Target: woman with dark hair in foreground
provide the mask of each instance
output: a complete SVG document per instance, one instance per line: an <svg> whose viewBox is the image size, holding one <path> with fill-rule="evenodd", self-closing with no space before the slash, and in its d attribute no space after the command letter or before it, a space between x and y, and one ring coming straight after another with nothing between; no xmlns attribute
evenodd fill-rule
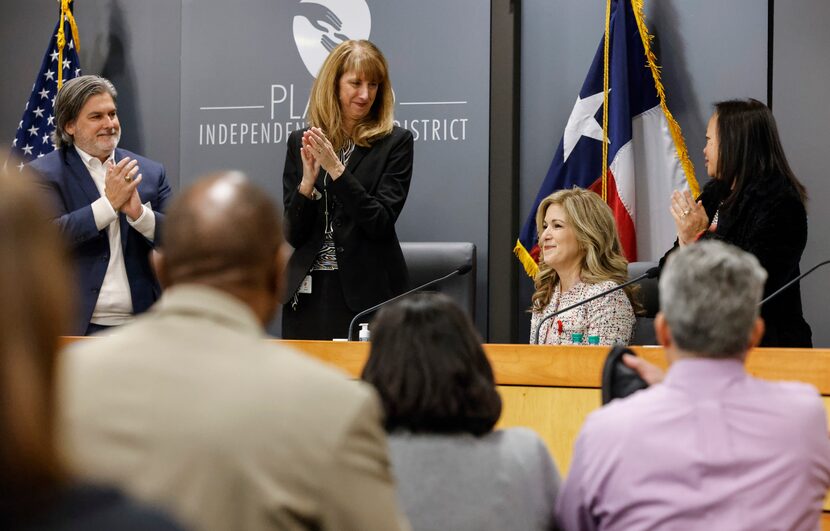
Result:
<svg viewBox="0 0 830 531"><path fill-rule="evenodd" d="M373 324L371 351L361 378L377 387L384 407L392 461L400 498L414 530L540 530L554 528L553 509L560 481L556 468L543 442L534 432L523 427L493 431L501 412L501 400L495 385L492 370L471 321L455 303L445 296L436 294L417 294L382 310Z"/></svg>
<svg viewBox="0 0 830 531"><path fill-rule="evenodd" d="M56 227L52 225L34 183L35 179L28 171L20 173L11 162L6 170L0 170L0 318L0 529L30 530L108 530L112 529L149 530L172 530L180 529L161 516L132 503L114 490L75 483L63 466L56 447L55 399L56 361L60 332L67 329L71 296L67 275L68 259Z"/></svg>
<svg viewBox="0 0 830 531"><path fill-rule="evenodd" d="M708 124L704 152L707 173L711 177L695 203L688 191L673 193L671 209L677 228L678 239L675 247L692 244L699 239L713 237L734 245L755 255L768 274L763 293L766 297L800 274L799 263L807 241L806 191L788 164L771 110L760 101L750 99L718 102ZM761 313L767 327L760 347L812 347L811 330L803 316L799 282L762 306Z"/></svg>

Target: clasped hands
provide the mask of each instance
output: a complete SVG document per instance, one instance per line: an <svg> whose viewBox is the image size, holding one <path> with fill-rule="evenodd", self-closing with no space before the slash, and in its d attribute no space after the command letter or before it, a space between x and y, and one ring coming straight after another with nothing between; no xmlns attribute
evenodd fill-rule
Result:
<svg viewBox="0 0 830 531"><path fill-rule="evenodd" d="M681 245L685 245L696 240L699 235L709 227L709 218L701 202L699 201L694 201L689 191L685 190L683 191L673 191L671 201L671 213L677 228L678 239Z"/></svg>
<svg viewBox="0 0 830 531"><path fill-rule="evenodd" d="M301 155L303 166L303 174L299 189L300 193L308 197L312 196L314 183L321 167L328 173L332 180L338 179L346 168L341 162L332 145L320 128L312 127L303 133Z"/></svg>
<svg viewBox="0 0 830 531"><path fill-rule="evenodd" d="M114 210L124 212L130 219L135 220L141 216L143 208L137 188L142 179L142 174L137 174L139 170L138 161L125 156L119 163L108 162L105 177L105 194Z"/></svg>

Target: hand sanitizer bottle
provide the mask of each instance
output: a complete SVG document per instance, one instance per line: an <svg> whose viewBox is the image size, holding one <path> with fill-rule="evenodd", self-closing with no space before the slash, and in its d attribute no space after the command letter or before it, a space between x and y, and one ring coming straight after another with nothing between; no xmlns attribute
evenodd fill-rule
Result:
<svg viewBox="0 0 830 531"><path fill-rule="evenodd" d="M361 342L367 341L366 342L370 341L370 337L369 324L367 323L359 323L360 328L358 337Z"/></svg>

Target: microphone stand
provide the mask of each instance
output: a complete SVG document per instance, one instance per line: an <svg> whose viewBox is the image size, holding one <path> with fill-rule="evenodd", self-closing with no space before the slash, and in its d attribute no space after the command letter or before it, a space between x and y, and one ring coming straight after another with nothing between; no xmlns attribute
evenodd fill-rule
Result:
<svg viewBox="0 0 830 531"><path fill-rule="evenodd" d="M758 305L759 307L782 292L820 267L830 263L830 260L826 260L821 262L814 266L804 273L800 275L788 282L771 294L759 302Z"/></svg>
<svg viewBox="0 0 830 531"><path fill-rule="evenodd" d="M441 282L455 275L464 275L472 269L472 264L465 264L454 270L445 276L435 279L415 288L364 310L355 315L350 323L347 337L349 341L353 341L353 334L354 326L358 319L376 310L385 305L396 301L411 294L424 289Z"/></svg>

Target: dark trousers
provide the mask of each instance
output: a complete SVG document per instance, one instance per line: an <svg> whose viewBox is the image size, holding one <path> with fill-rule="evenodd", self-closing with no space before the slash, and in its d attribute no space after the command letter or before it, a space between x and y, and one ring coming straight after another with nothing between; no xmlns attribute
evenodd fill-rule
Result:
<svg viewBox="0 0 830 531"><path fill-rule="evenodd" d="M296 308L293 297L282 309L282 335L284 339L329 340L336 338L347 338L350 321L356 313L351 310L346 304L338 270L332 271L311 271L312 289L310 294L296 293Z"/></svg>
<svg viewBox="0 0 830 531"><path fill-rule="evenodd" d="M93 335L99 333L105 332L110 329L115 327L112 326L102 325L91 323L89 323L85 334L87 336Z"/></svg>

